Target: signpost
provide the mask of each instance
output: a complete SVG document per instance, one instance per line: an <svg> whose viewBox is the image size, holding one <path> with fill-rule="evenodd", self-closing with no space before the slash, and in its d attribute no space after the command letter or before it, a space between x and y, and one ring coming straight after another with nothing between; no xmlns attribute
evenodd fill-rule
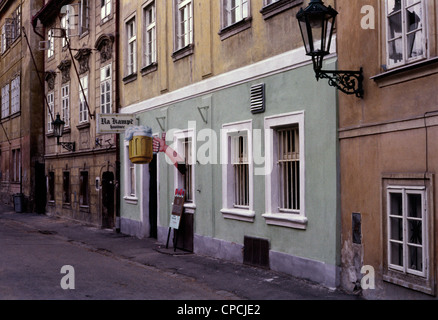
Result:
<svg viewBox="0 0 438 320"><path fill-rule="evenodd" d="M174 229L176 234L174 238L174 251L176 251L176 247L178 236L178 229L179 229L182 216L184 210L185 190L183 189L176 189L175 192L171 215L170 219L168 237L167 236L166 250L168 247L169 239L170 237L171 229Z"/></svg>
<svg viewBox="0 0 438 320"><path fill-rule="evenodd" d="M128 127L135 126L136 124L136 116L133 114L97 114L96 120L97 128L96 130L98 134L117 133L117 134L124 133Z"/></svg>

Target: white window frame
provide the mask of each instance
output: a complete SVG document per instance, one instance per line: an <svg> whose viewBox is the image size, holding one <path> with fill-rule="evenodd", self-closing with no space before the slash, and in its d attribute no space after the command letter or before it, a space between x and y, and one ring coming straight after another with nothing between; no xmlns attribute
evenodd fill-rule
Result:
<svg viewBox="0 0 438 320"><path fill-rule="evenodd" d="M48 43L47 52L47 58L52 58L54 55L55 50L54 35L54 31L53 29L49 29L48 34L48 38L47 45Z"/></svg>
<svg viewBox="0 0 438 320"><path fill-rule="evenodd" d="M107 114L112 112L112 66L113 65L109 64L101 68L100 73L100 108L101 114Z"/></svg>
<svg viewBox="0 0 438 320"><path fill-rule="evenodd" d="M62 37L61 43L62 41L62 47L68 46L67 45L67 40L65 40L69 38L69 33L70 27L69 22L70 16L69 18L69 13L67 10L67 13L62 16L61 19L60 24L62 29L64 29L65 33L65 37Z"/></svg>
<svg viewBox="0 0 438 320"><path fill-rule="evenodd" d="M143 57L144 61L142 65L147 66L157 62L157 40L156 35L157 37L156 30L156 1L151 1L143 8L144 26L144 31L143 29L144 35L143 37L144 41L143 47L144 53ZM150 16L149 12L151 12L152 17L150 20L149 16Z"/></svg>
<svg viewBox="0 0 438 320"><path fill-rule="evenodd" d="M386 46L386 62L388 68L395 68L401 66L427 58L427 25L428 27L427 18L427 6L425 0L414 0L418 2L407 6L406 0L401 0L401 36L397 37L391 38L389 24L390 16L394 16L395 14L391 15L390 12L393 8L389 8L389 1L385 0L385 18L386 34L385 38ZM422 14L421 21L421 26L412 32L407 30L407 8L412 7L419 4L421 7ZM409 58L408 47L408 34L418 32L418 30L423 30L420 32L421 38L422 50L422 54L411 58ZM400 62L396 62L392 63L389 56L390 52L390 42L397 38L402 40L402 56Z"/></svg>
<svg viewBox="0 0 438 320"><path fill-rule="evenodd" d="M88 88L89 82L88 75L86 75L80 78L80 83L81 81L83 91L81 90L81 86L79 86L79 123L85 123L89 121L88 109L86 104L89 100L88 93L89 92Z"/></svg>
<svg viewBox="0 0 438 320"><path fill-rule="evenodd" d="M11 114L14 114L20 112L21 108L21 102L20 104L21 99L20 95L21 89L20 76L16 76L11 82Z"/></svg>
<svg viewBox="0 0 438 320"><path fill-rule="evenodd" d="M307 220L305 206L305 142L304 111L296 112L266 117L264 122L265 138L265 210L266 212L262 215L268 225L274 225L300 229L307 229ZM300 209L293 212L281 212L279 209L279 180L278 153L277 129L296 125L298 126L299 136L299 149L300 147L299 159L300 167L299 172L300 176L299 183L300 193L299 197L300 201Z"/></svg>
<svg viewBox="0 0 438 320"><path fill-rule="evenodd" d="M410 274L422 277L426 277L428 253L427 214L428 209L426 188L423 186L418 187L406 186L396 186L390 185L387 189L387 254L388 268L399 271L405 274ZM408 264L409 247L420 247L422 250L422 270L420 271L410 268ZM408 220L417 221L421 221L421 226L422 244L420 245L409 242ZM421 195L421 218L408 217L408 195ZM402 225L402 240L391 239L391 219L401 219ZM402 210L401 215L392 214L391 203L391 194L400 194L402 198ZM391 252L392 254L391 244L402 246L402 260L403 258L402 266L391 263Z"/></svg>
<svg viewBox="0 0 438 320"><path fill-rule="evenodd" d="M264 6L267 6L279 1L281 0L263 0Z"/></svg>
<svg viewBox="0 0 438 320"><path fill-rule="evenodd" d="M231 0L221 0L222 22L222 28L225 28L246 19L250 16L250 0L235 0L235 5L233 8L232 5Z"/></svg>
<svg viewBox="0 0 438 320"><path fill-rule="evenodd" d="M80 35L81 35L89 31L90 23L90 11L89 0L80 0L79 15Z"/></svg>
<svg viewBox="0 0 438 320"><path fill-rule="evenodd" d="M1 110L2 118L5 118L9 116L10 114L10 94L9 90L10 86L8 82L6 85L2 87L1 92L2 99L1 100L1 106L2 106Z"/></svg>
<svg viewBox="0 0 438 320"><path fill-rule="evenodd" d="M125 141L124 146L125 168L124 182L125 180L125 188L124 192L125 194L124 198L126 202L136 204L138 200L137 195L137 182L136 175L137 165L131 162L129 155L129 141Z"/></svg>
<svg viewBox="0 0 438 320"><path fill-rule="evenodd" d="M186 199L184 206L189 207L195 208L196 206L195 180L196 162L196 151L195 128L191 128L179 131L175 131L173 135L173 143L174 149L180 156L185 158L184 145L187 138L191 141L191 148L188 160L191 167L191 175L189 178L191 181L191 190L187 191L186 189L186 196L190 196L190 200ZM184 179L183 175L182 175L175 166L174 173L174 189L180 189L184 187Z"/></svg>
<svg viewBox="0 0 438 320"><path fill-rule="evenodd" d="M6 33L6 24L4 24L3 26L2 24L1 35L1 53L3 53L7 50L8 46L8 43Z"/></svg>
<svg viewBox="0 0 438 320"><path fill-rule="evenodd" d="M136 36L137 32L136 16L132 16L125 24L126 28L126 51L127 55L126 62L126 75L135 74L137 69L137 38Z"/></svg>
<svg viewBox="0 0 438 320"><path fill-rule="evenodd" d="M173 0L174 2L175 13L174 40L175 51L182 49L192 44L193 44L193 0Z"/></svg>
<svg viewBox="0 0 438 320"><path fill-rule="evenodd" d="M47 112L47 131L50 132L48 133L53 132L53 125L52 123L54 119L52 119L52 115L54 114L54 92L52 91L47 94L48 111Z"/></svg>
<svg viewBox="0 0 438 320"><path fill-rule="evenodd" d="M66 84L61 87L61 113L62 113L61 117L62 119L65 123L65 127L69 127L70 125L70 84Z"/></svg>
<svg viewBox="0 0 438 320"><path fill-rule="evenodd" d="M21 169L22 165L21 161L22 161L21 149L17 148L19 149L13 149L12 152L12 162L13 160L12 169L12 182L20 182L21 180Z"/></svg>
<svg viewBox="0 0 438 320"><path fill-rule="evenodd" d="M252 120L223 124L221 132L221 153L222 175L222 207L221 211L223 218L249 222L253 222L255 218L254 203L254 174L253 153ZM248 206L240 206L235 204L235 194L237 186L233 162L235 157L236 145L236 139L240 137L246 137L246 154L247 158L245 162L248 163Z"/></svg>
<svg viewBox="0 0 438 320"><path fill-rule="evenodd" d="M105 22L110 19L109 18L111 13L112 0L101 0L101 21L103 22Z"/></svg>

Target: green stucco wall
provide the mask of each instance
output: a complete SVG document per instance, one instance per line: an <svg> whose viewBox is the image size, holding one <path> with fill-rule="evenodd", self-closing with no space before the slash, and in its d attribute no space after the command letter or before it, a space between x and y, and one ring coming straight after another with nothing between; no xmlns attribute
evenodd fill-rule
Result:
<svg viewBox="0 0 438 320"><path fill-rule="evenodd" d="M217 134L217 165L196 165L195 189L196 193L196 207L194 227L195 234L241 244L245 235L269 239L272 250L333 265L339 265L339 237L340 227L339 208L337 118L337 94L335 89L329 86L325 80L316 82L311 66L306 66L278 73L197 96L152 110L142 112L138 114L140 124L152 127L154 133L162 132L156 118L165 117L166 131L173 128L186 129L189 121L196 121L196 132L206 128L212 128ZM252 128L262 130L262 142L261 151L264 156L264 118L273 115L293 112L304 111L305 131L305 188L306 216L308 220L307 230L303 230L267 225L262 215L265 211L265 176L254 175L254 203L255 217L254 222L247 222L225 219L220 211L222 207L222 168L220 164L220 130L223 124L252 119ZM164 161L164 155L160 154L159 183L160 205L159 226L167 227L169 222L170 206L173 199L174 186L173 167ZM252 115L250 111L250 86L262 82L266 85L266 113ZM128 204L121 199L121 216L133 220L140 220L139 205ZM197 107L209 105L206 124L200 114ZM333 58L327 65L327 69L336 69L336 63ZM198 150L206 142L198 140L197 146ZM121 155L122 167L125 160L123 151ZM122 184L122 197L125 192ZM140 179L136 179L139 188ZM122 182L124 173L122 169ZM137 167L138 177L140 172Z"/></svg>

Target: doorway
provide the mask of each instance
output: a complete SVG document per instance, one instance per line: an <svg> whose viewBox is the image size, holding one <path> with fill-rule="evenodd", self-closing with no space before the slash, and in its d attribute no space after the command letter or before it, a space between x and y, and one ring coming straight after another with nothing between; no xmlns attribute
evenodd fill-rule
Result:
<svg viewBox="0 0 438 320"><path fill-rule="evenodd" d="M114 173L110 171L107 171L102 174L102 228L114 228L114 211L115 207L114 202Z"/></svg>

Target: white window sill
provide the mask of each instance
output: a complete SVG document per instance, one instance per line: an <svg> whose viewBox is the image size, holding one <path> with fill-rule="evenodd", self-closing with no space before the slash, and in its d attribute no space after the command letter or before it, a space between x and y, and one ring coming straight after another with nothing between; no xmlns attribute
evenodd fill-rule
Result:
<svg viewBox="0 0 438 320"><path fill-rule="evenodd" d="M295 214L281 213L266 213L261 216L265 218L267 224L270 225L279 226L298 229L304 230L307 228L307 224L308 220L306 217L299 215Z"/></svg>
<svg viewBox="0 0 438 320"><path fill-rule="evenodd" d="M247 222L254 222L255 216L255 212L251 210L232 208L224 208L222 209L221 210L221 214L222 212L224 218L229 219L237 220Z"/></svg>
<svg viewBox="0 0 438 320"><path fill-rule="evenodd" d="M138 198L129 196L125 196L124 199L126 203L135 205L138 204Z"/></svg>

